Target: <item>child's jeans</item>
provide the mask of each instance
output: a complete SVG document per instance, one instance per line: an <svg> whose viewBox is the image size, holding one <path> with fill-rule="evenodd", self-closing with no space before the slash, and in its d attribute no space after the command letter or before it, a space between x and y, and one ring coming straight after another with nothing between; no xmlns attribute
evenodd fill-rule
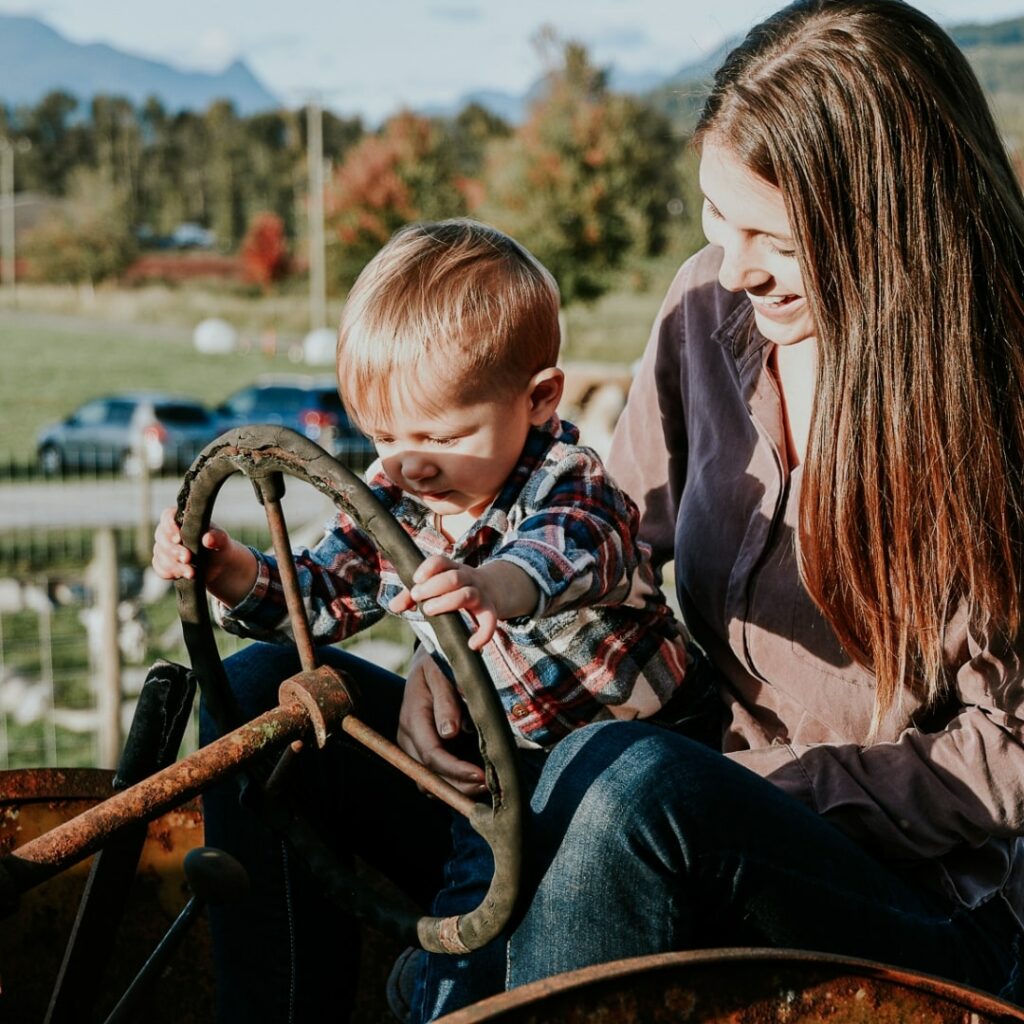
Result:
<svg viewBox="0 0 1024 1024"><path fill-rule="evenodd" d="M237 781L230 779L204 794L206 844L225 849L241 861L250 874L250 897L241 907L211 908L219 1022L346 1021L354 996L359 954L358 931L351 920L329 902L299 860L239 797ZM379 868L426 908L442 885L442 870L450 851L450 818L446 805L426 798L413 784L355 742L338 739L321 751L304 751L291 768L291 794L325 840L345 855L353 852ZM279 682L300 670L295 648L255 643L225 662L231 685L247 719L277 704ZM404 680L333 648L320 648L319 659L347 672L358 686L357 715L393 741ZM201 742L208 742L218 734L204 707L201 722Z"/></svg>

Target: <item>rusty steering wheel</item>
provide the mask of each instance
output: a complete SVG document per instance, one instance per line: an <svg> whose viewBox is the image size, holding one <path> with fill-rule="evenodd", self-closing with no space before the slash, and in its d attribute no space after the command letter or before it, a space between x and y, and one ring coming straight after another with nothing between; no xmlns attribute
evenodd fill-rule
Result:
<svg viewBox="0 0 1024 1024"><path fill-rule="evenodd" d="M341 692L342 711L336 722L351 738L367 746L466 817L492 849L495 870L485 898L475 910L452 918L421 916L406 905L372 890L327 850L303 821L293 817L283 831L334 900L356 915L435 952L463 953L480 947L498 934L509 919L517 893L520 867L521 799L512 735L499 699L479 656L468 648L466 626L455 612L431 619L438 639L451 666L477 732L490 802L473 801L356 718L357 705L340 674L319 664L298 587L281 501L286 474L312 485L355 519L394 565L407 587L423 555L358 477L313 442L291 430L279 427L250 427L231 430L206 447L187 472L177 502L182 541L192 552L202 552L200 539L209 526L214 503L222 484L236 472L248 476L265 511L282 579L291 625L302 668L299 678L316 676ZM204 582L203 558L199 555L193 580L177 580L178 608L193 669L209 709L222 732L242 725L214 639ZM249 773L265 790L272 787L273 772L261 771L258 763ZM320 716L316 742L324 743L329 726ZM290 695L302 699L303 693L294 686ZM279 763L287 761L287 746Z"/></svg>

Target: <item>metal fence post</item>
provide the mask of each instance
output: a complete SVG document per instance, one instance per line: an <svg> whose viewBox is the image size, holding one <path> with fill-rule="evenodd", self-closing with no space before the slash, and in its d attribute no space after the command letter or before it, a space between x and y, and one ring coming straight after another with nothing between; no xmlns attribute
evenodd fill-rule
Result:
<svg viewBox="0 0 1024 1024"><path fill-rule="evenodd" d="M1 706L0 711L0 767L6 770L10 767L10 752L8 730L8 718L6 706ZM0 681L3 681L6 675L3 624L3 616L0 612Z"/></svg>
<svg viewBox="0 0 1024 1024"><path fill-rule="evenodd" d="M96 603L101 615L101 638L97 671L97 730L98 766L106 768L116 768L122 747L121 725L121 705L122 699L120 653L118 641L119 624L118 617L119 587L118 558L114 530L107 528L97 530L94 539L94 558L91 568L96 597Z"/></svg>
<svg viewBox="0 0 1024 1024"><path fill-rule="evenodd" d="M133 455L137 463L139 494L139 516L136 526L134 542L135 559L144 567L151 559L153 540L151 473L146 433L156 422L152 408L143 403L136 409L133 425Z"/></svg>

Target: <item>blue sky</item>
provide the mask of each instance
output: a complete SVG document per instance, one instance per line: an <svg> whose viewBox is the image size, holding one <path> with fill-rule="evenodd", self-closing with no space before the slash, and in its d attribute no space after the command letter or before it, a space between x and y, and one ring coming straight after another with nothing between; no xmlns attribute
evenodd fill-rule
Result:
<svg viewBox="0 0 1024 1024"><path fill-rule="evenodd" d="M561 35L585 42L598 61L629 72L654 71L668 74L775 9L780 3L757 0L713 0L698 5L687 0L359 0L293 0L273 3L251 0L0 0L0 12L35 15L77 42L101 42L193 70L219 70L236 57L242 57L269 88L290 106L317 92L331 109L378 119L405 104L418 107L452 102L467 92L484 88L520 93L540 74L540 63L530 41L542 24L551 24ZM1024 0L931 0L917 4L940 22L991 21L1024 14Z"/></svg>

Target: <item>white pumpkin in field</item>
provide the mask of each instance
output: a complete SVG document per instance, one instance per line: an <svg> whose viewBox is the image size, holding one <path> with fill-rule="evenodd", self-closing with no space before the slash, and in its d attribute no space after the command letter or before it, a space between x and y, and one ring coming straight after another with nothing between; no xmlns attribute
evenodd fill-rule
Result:
<svg viewBox="0 0 1024 1024"><path fill-rule="evenodd" d="M202 354L211 355L229 354L235 350L238 340L238 331L230 324L221 318L206 318L196 326L193 335L194 348Z"/></svg>
<svg viewBox="0 0 1024 1024"><path fill-rule="evenodd" d="M333 365L335 361L335 355L337 335L333 329L324 327L308 332L303 341L303 359L305 363L313 365Z"/></svg>

